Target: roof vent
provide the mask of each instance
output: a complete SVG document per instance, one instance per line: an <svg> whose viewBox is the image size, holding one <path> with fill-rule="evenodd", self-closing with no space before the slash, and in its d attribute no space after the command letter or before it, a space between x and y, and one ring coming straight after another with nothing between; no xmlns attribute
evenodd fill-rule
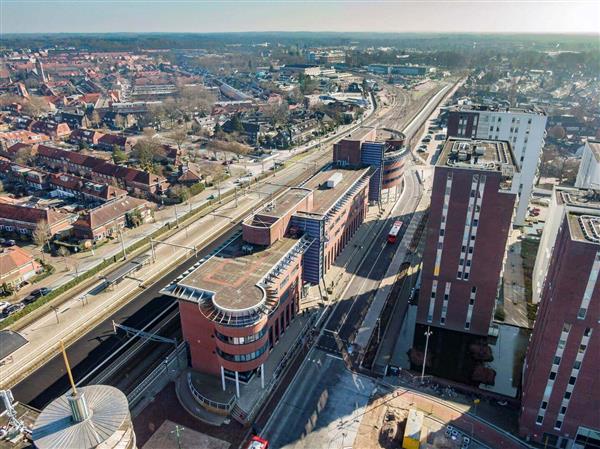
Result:
<svg viewBox="0 0 600 449"><path fill-rule="evenodd" d="M342 181L343 177L342 173L339 172L335 172L326 182L326 187L332 189L330 188L334 188Z"/></svg>

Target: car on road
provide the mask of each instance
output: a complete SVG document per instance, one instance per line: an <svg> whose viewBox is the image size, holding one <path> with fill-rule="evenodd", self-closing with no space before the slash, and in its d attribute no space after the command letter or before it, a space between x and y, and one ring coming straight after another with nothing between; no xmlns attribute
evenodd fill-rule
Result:
<svg viewBox="0 0 600 449"><path fill-rule="evenodd" d="M47 287L40 287L42 288L35 289L30 292L30 296L33 296L37 298L48 294L53 290Z"/></svg>
<svg viewBox="0 0 600 449"><path fill-rule="evenodd" d="M6 240L1 244L6 247L11 247L16 245L16 244L15 240L11 240Z"/></svg>
<svg viewBox="0 0 600 449"><path fill-rule="evenodd" d="M208 196L207 199L209 200L213 200L215 199L215 195L212 194Z"/></svg>
<svg viewBox="0 0 600 449"><path fill-rule="evenodd" d="M4 309L10 305L10 303L5 301L0 301L0 314Z"/></svg>
<svg viewBox="0 0 600 449"><path fill-rule="evenodd" d="M6 318L15 313L21 310L25 307L25 305L21 303L16 303L18 304L12 304L8 306L2 311L2 315L0 315L4 318Z"/></svg>

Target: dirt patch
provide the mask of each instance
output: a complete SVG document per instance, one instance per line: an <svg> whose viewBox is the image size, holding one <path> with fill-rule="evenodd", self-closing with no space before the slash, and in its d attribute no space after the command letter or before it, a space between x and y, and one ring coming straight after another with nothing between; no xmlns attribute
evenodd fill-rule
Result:
<svg viewBox="0 0 600 449"><path fill-rule="evenodd" d="M408 410L397 407L390 402L390 396L385 396L377 399L368 406L360 425L358 431L353 447L364 449L395 449L402 446L402 441Z"/></svg>

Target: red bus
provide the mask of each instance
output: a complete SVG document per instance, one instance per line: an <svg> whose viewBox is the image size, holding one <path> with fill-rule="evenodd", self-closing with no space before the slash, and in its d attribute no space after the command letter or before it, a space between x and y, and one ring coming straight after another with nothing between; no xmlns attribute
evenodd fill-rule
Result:
<svg viewBox="0 0 600 449"><path fill-rule="evenodd" d="M268 449L269 445L268 441L257 436L252 436L247 446L246 445L246 449Z"/></svg>
<svg viewBox="0 0 600 449"><path fill-rule="evenodd" d="M388 243L392 244L396 242L397 238L398 235L403 225L403 222L398 220L399 221L395 221L388 235L387 239Z"/></svg>

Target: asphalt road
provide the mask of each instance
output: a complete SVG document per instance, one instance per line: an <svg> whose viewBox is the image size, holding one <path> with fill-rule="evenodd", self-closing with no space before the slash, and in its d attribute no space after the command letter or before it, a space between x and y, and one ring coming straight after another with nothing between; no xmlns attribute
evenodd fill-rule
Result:
<svg viewBox="0 0 600 449"><path fill-rule="evenodd" d="M262 434L269 442L273 449L285 448L290 449L337 448L351 447L360 423L362 410L367 404L375 386L375 382L368 378L351 373L346 369L343 361L338 358L314 348L308 355L293 382L293 387L287 390Z"/></svg>
<svg viewBox="0 0 600 449"><path fill-rule="evenodd" d="M420 186L413 171L408 171L405 180L405 191L396 212L389 217L374 238L374 243L363 259L362 263L342 296L338 301L317 343L317 347L340 356L340 342L348 348L350 339L358 329L367 310L371 300L384 276L399 244L387 244L387 236L392 225L395 220L400 220L405 223L399 235L398 242L402 239L420 196Z"/></svg>

